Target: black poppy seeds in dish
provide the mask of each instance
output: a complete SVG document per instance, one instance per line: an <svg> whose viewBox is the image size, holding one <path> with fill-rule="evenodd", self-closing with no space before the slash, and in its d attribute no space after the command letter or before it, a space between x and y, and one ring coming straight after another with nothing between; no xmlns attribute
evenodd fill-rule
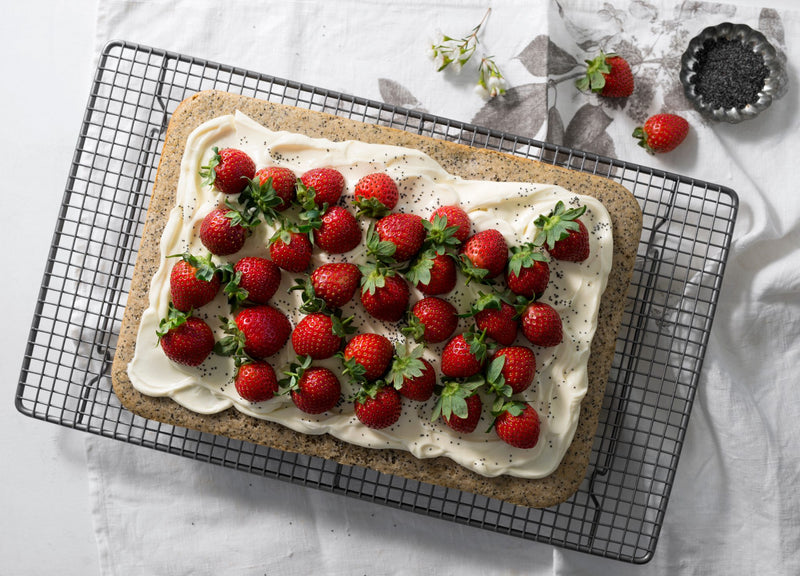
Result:
<svg viewBox="0 0 800 576"><path fill-rule="evenodd" d="M770 71L762 57L737 40L720 39L707 41L697 54L695 86L696 91L711 105L718 108L742 108L757 101Z"/></svg>

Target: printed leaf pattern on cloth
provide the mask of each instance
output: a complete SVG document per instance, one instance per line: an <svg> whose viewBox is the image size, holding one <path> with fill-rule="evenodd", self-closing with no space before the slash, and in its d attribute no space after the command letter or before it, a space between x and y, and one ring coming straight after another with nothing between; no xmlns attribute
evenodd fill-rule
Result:
<svg viewBox="0 0 800 576"><path fill-rule="evenodd" d="M639 126L653 113L684 113L691 108L679 80L680 58L690 39L699 31L698 22L715 23L735 18L738 7L728 4L688 0L666 8L664 3L645 0L611 0L600 3L593 18L602 25L589 26L570 16L572 8L569 0L551 0L550 35L537 34L527 42L515 58L531 77L529 82L510 87L506 95L481 104L470 121L474 124L525 137L536 137L542 127L546 126L545 140L553 144L570 147L608 157L616 157L616 148L610 127L619 126L614 133L629 136L628 126ZM603 98L594 94L577 93L573 82L584 71L584 61L597 55L600 50L616 53L627 59L634 73L636 87L629 98ZM424 112L426 107L406 88L393 80L380 78L379 89L384 102ZM778 11L765 8L760 11L757 26L783 55L786 34Z"/></svg>

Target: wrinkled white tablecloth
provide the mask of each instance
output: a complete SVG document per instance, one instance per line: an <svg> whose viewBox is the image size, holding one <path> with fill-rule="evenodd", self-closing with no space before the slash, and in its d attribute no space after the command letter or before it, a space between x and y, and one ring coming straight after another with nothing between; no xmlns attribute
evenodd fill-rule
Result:
<svg viewBox="0 0 800 576"><path fill-rule="evenodd" d="M795 12L665 0L568 0L495 2L480 39L505 74L510 89L505 101L488 105L471 90L475 79L469 68L456 75L435 72L425 50L438 31L465 35L485 15L486 1L412 0L392 4L371 0L219 1L117 0L98 3L97 52L109 39L129 40L327 88L596 152L729 186L739 194L741 205L727 272L682 455L655 557L642 568L374 505L96 437L86 438L96 535L104 574L425 574L458 572L480 574L800 574L800 500L796 486L800 477L800 394L797 379L800 351L800 199L796 177L800 100L797 64L800 60L800 16ZM705 26L725 21L743 22L762 30L788 57L790 92L759 118L741 125L709 124L689 109L677 86L677 59L685 43ZM637 72L637 93L622 106L574 91L571 78L577 64L599 47L629 55ZM678 111L691 122L691 135L677 151L660 157L648 157L629 137L633 126L658 111Z"/></svg>

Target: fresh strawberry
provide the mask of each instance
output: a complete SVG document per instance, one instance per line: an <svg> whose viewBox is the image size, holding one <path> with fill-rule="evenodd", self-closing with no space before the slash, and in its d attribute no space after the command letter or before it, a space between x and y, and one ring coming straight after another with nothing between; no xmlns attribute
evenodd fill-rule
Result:
<svg viewBox="0 0 800 576"><path fill-rule="evenodd" d="M300 179L302 186L298 187L297 195L303 204L308 197L313 198L314 203L319 207L326 205L331 206L338 202L344 190L345 184L344 177L338 170L327 167L311 169L303 174Z"/></svg>
<svg viewBox="0 0 800 576"><path fill-rule="evenodd" d="M449 340L442 351L440 368L443 375L452 378L467 378L477 374L483 369L487 354L487 348L484 341L485 335L468 332L456 336Z"/></svg>
<svg viewBox="0 0 800 576"><path fill-rule="evenodd" d="M546 215L541 215L533 222L539 230L534 239L534 244L545 246L552 258L579 263L589 257L590 251L589 235L585 226L579 219L586 209L583 205L577 208L567 209L563 202L559 201L551 212Z"/></svg>
<svg viewBox="0 0 800 576"><path fill-rule="evenodd" d="M445 382L433 411L431 420L435 421L440 415L447 426L459 433L466 434L473 432L480 421L482 410L482 400L477 391L483 383L479 378L464 381L450 380Z"/></svg>
<svg viewBox="0 0 800 576"><path fill-rule="evenodd" d="M400 262L408 261L416 255L421 248L426 236L425 228L422 223L422 218L418 215L406 213L392 213L378 220L375 226L375 230L381 242L389 242L395 245L396 249L392 255L395 261Z"/></svg>
<svg viewBox="0 0 800 576"><path fill-rule="evenodd" d="M213 155L208 164L200 168L200 176L204 179L203 184L212 185L223 194L239 194L255 176L255 163L245 152L232 148L219 149L214 146Z"/></svg>
<svg viewBox="0 0 800 576"><path fill-rule="evenodd" d="M215 298L221 287L221 280L217 273L217 269L209 257L198 257L184 252L173 267L170 273L170 295L172 303L178 310L186 312L203 306Z"/></svg>
<svg viewBox="0 0 800 576"><path fill-rule="evenodd" d="M236 221L237 213L227 208L215 208L204 217L200 225L199 238L203 245L213 254L222 256L236 253L244 246L247 236L247 229Z"/></svg>
<svg viewBox="0 0 800 576"><path fill-rule="evenodd" d="M331 357L341 348L344 337L348 332L350 319L343 320L335 315L328 315L320 312L316 312L305 316L298 322L291 335L292 345L296 354L300 356L309 356L313 359L317 360Z"/></svg>
<svg viewBox="0 0 800 576"><path fill-rule="evenodd" d="M281 268L289 272L298 273L303 272L309 267L313 248L307 234L283 230L273 237L269 246L270 256L273 262Z"/></svg>
<svg viewBox="0 0 800 576"><path fill-rule="evenodd" d="M311 275L311 283L316 295L324 301L329 307L340 308L349 302L353 297L360 284L361 278L361 272L355 264L334 262L324 264L314 270Z"/></svg>
<svg viewBox="0 0 800 576"><path fill-rule="evenodd" d="M496 277L503 273L508 261L508 246L506 240L500 232L494 229L489 229L477 233L469 237L461 247L460 254L462 269L468 277L478 280L488 280Z"/></svg>
<svg viewBox="0 0 800 576"><path fill-rule="evenodd" d="M189 366L198 366L207 358L214 348L214 336L212 330L204 320L181 311L170 305L167 317L160 321L157 333L159 343L167 358L176 363Z"/></svg>
<svg viewBox="0 0 800 576"><path fill-rule="evenodd" d="M289 369L286 373L287 377L279 382L285 393L289 393L296 407L303 412L310 414L320 414L333 409L338 403L341 397L341 384L337 377L330 369L323 367L311 367L311 357L299 358L299 363L295 362L290 365Z"/></svg>
<svg viewBox="0 0 800 576"><path fill-rule="evenodd" d="M314 241L321 249L330 254L340 254L351 251L361 243L362 231L355 217L346 208L339 206L330 206L322 216L320 226L314 233Z"/></svg>
<svg viewBox="0 0 800 576"><path fill-rule="evenodd" d="M372 429L383 429L395 424L401 415L402 405L402 399L396 388L384 384L374 383L363 387L358 393L354 402L355 415L362 424Z"/></svg>
<svg viewBox="0 0 800 576"><path fill-rule="evenodd" d="M475 313L474 317L475 323L478 329L484 331L487 337L491 338L503 346L509 346L516 340L519 324L515 317L517 313L514 307L503 301L499 301L499 308L487 307L481 309Z"/></svg>
<svg viewBox="0 0 800 576"><path fill-rule="evenodd" d="M246 362L238 368L234 382L235 388L242 398L250 402L260 402L268 400L275 396L279 390L278 381L274 370L270 364L262 361Z"/></svg>
<svg viewBox="0 0 800 576"><path fill-rule="evenodd" d="M403 333L410 336L418 341L423 341L431 344L443 342L452 336L458 324L459 319L456 308L450 303L438 297L432 296L423 298L415 303L409 314L407 327L403 329Z"/></svg>
<svg viewBox="0 0 800 576"><path fill-rule="evenodd" d="M607 54L601 52L597 57L591 60L586 60L587 67L585 75L576 81L577 89L584 91L589 90L602 96L615 98L631 96L634 89L634 78L629 63L623 58L613 53Z"/></svg>
<svg viewBox="0 0 800 576"><path fill-rule="evenodd" d="M373 317L388 322L397 322L405 316L410 298L410 291L408 285L404 279L391 271L383 270L379 267L364 265L361 269L363 275L362 279L361 302L365 310Z"/></svg>
<svg viewBox="0 0 800 576"><path fill-rule="evenodd" d="M259 169L255 175L261 185L265 185L271 177L271 185L276 195L281 199L281 203L274 206L274 209L278 211L284 211L290 206L295 196L297 177L293 171L285 167L272 166Z"/></svg>
<svg viewBox="0 0 800 576"><path fill-rule="evenodd" d="M422 357L424 346L417 346L412 349L403 353L398 352L395 356L386 380L403 396L412 400L424 402L432 396L436 383L436 374L432 364Z"/></svg>
<svg viewBox="0 0 800 576"><path fill-rule="evenodd" d="M254 359L263 359L273 355L281 349L289 338L292 328L290 322L284 314L269 305L260 305L242 309L237 313L233 321L229 320L223 324L226 335L217 344L215 350L221 355L240 358L246 355Z"/></svg>
<svg viewBox="0 0 800 576"><path fill-rule="evenodd" d="M455 260L447 253L439 254L432 250L424 250L405 274L406 279L425 295L440 295L450 293L454 288L457 281L457 269Z"/></svg>
<svg viewBox="0 0 800 576"><path fill-rule="evenodd" d="M492 356L492 362L496 362L499 358L503 358L502 367L500 373L503 377L504 383L510 387L511 394L518 394L529 388L532 383L535 376L536 368L536 358L534 353L530 348L522 346L509 346L497 349Z"/></svg>
<svg viewBox="0 0 800 576"><path fill-rule="evenodd" d="M493 425L498 436L506 443L516 448L527 449L535 447L539 440L540 424L538 413L530 404L519 402L509 402L504 405L497 415Z"/></svg>
<svg viewBox="0 0 800 576"><path fill-rule="evenodd" d="M399 199L399 193L397 185L389 175L384 173L371 173L359 179L354 188L354 203L358 210L358 216L364 215L370 217L381 217L386 215L396 206Z"/></svg>
<svg viewBox="0 0 800 576"><path fill-rule="evenodd" d="M556 310L548 304L543 302L532 302L525 307L520 318L523 333L530 342L535 345L545 347L551 347L560 344L563 338L562 323L560 316Z"/></svg>
<svg viewBox="0 0 800 576"><path fill-rule="evenodd" d="M683 142L689 132L689 123L683 118L673 114L657 114L648 118L643 126L635 128L633 136L644 149L650 154L670 152Z"/></svg>
<svg viewBox="0 0 800 576"><path fill-rule="evenodd" d="M354 336L346 345L341 356L345 364L345 372L357 381L364 379L368 381L374 381L383 376L389 368L394 352L392 344L385 336L374 333L362 333Z"/></svg>
<svg viewBox="0 0 800 576"><path fill-rule="evenodd" d="M444 220L447 227L455 227L453 235L461 244L471 235L471 221L468 215L463 209L458 206L452 205L447 205L436 208L429 218L430 223L434 223L437 217Z"/></svg>
<svg viewBox="0 0 800 576"><path fill-rule="evenodd" d="M255 304L267 304L277 291L281 281L281 270L275 263L268 259L260 257L250 256L241 258L233 267L234 275L225 288L225 292L232 301L239 303L246 301Z"/></svg>
<svg viewBox="0 0 800 576"><path fill-rule="evenodd" d="M505 277L508 288L514 293L529 299L540 298L544 292L549 282L550 272L547 255L540 249L531 244L511 247L511 255Z"/></svg>

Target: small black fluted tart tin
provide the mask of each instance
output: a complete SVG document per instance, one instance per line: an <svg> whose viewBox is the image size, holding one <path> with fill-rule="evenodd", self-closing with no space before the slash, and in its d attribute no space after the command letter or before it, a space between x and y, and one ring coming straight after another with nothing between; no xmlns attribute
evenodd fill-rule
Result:
<svg viewBox="0 0 800 576"><path fill-rule="evenodd" d="M784 65L778 53L762 34L746 25L726 22L703 30L700 34L691 40L681 59L680 79L687 97L701 114L713 120L736 123L753 118L771 105L772 101L781 97L787 89L787 77Z"/></svg>

